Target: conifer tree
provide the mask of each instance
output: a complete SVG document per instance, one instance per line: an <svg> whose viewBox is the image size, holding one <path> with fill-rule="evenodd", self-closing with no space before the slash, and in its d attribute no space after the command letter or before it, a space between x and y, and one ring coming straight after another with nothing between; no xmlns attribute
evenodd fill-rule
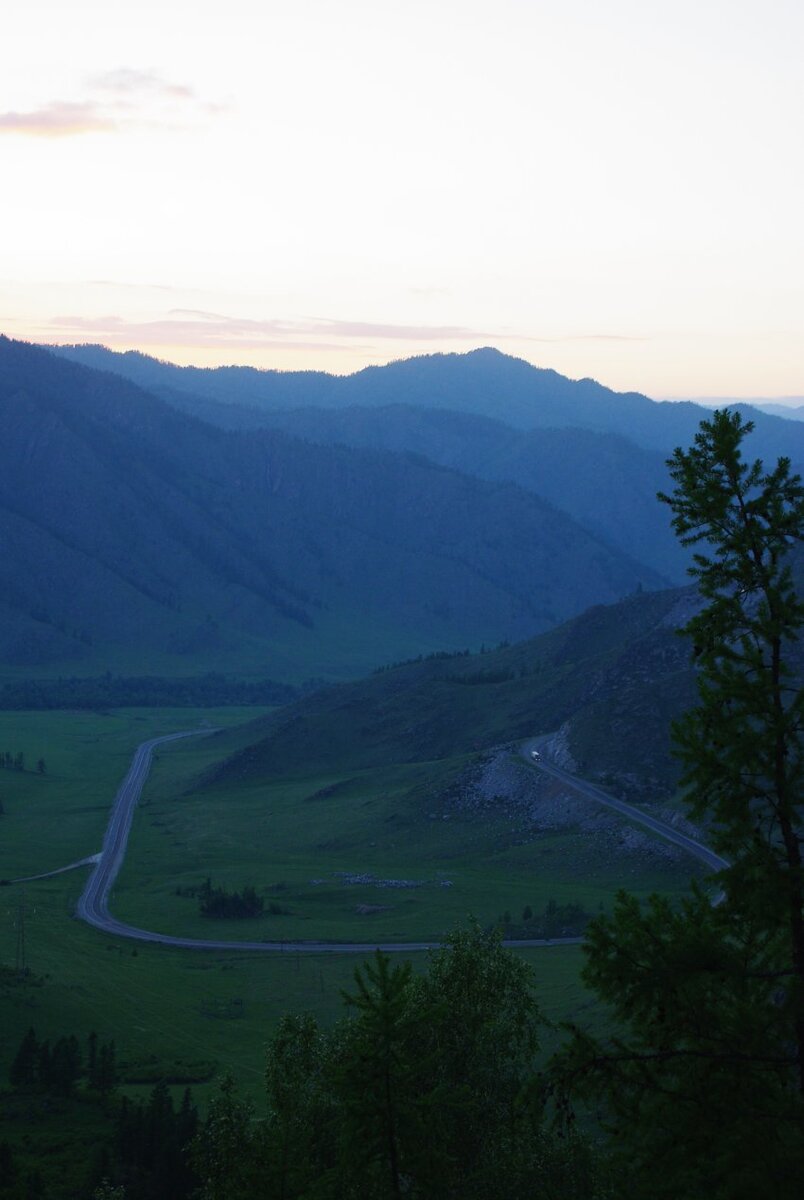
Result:
<svg viewBox="0 0 804 1200"><path fill-rule="evenodd" d="M24 1036L10 1068L9 1075L9 1080L13 1087L24 1087L33 1085L38 1078L39 1046L34 1029L30 1027Z"/></svg>
<svg viewBox="0 0 804 1200"><path fill-rule="evenodd" d="M696 547L691 573L697 581L701 607L682 632L691 639L698 675L698 704L673 727L691 814L705 825L707 840L729 860L708 892L698 886L678 908L656 896L645 907L622 893L612 916L595 919L587 931L585 980L611 1005L619 1036L600 1041L578 1031L554 1065L560 1095L579 1093L602 1099L605 1118L632 1176L634 1196L706 1196L708 1200L797 1196L804 1165L804 921L802 910L802 795L804 791L804 702L798 633L804 623L804 609L795 587L796 546L804 536L804 488L783 457L771 471L743 458L742 443L753 427L728 409L703 422L690 450L677 449L668 463L675 490L659 497L672 508L674 526L683 544Z"/></svg>
<svg viewBox="0 0 804 1200"><path fill-rule="evenodd" d="M683 780L694 817L711 821L710 841L732 864L722 877L731 909L748 906L764 913L769 935L780 941L780 978L789 975L788 1002L795 1034L798 1088L804 1096L804 884L801 853L803 826L801 806L804 798L804 703L796 638L804 622L804 605L795 588L789 550L804 538L804 487L784 457L771 472L743 459L740 446L754 425L726 409L704 423L689 452L678 449L668 464L676 487L672 494L659 496L673 511L673 525L683 545L699 546L691 570L706 606L685 626L698 660L699 703L673 727L684 770Z"/></svg>
<svg viewBox="0 0 804 1200"><path fill-rule="evenodd" d="M416 1027L422 1016L408 1005L413 967L408 962L393 966L387 956L377 951L374 960L355 970L356 993L343 996L358 1016L351 1025L348 1051L342 1058L339 1082L344 1118L344 1144L353 1160L359 1162L368 1179L374 1171L387 1180L387 1190L380 1184L379 1193L397 1198L403 1195L403 1176L407 1173L406 1150L414 1144L421 1108L421 1099L415 1076L415 1060L410 1051Z"/></svg>

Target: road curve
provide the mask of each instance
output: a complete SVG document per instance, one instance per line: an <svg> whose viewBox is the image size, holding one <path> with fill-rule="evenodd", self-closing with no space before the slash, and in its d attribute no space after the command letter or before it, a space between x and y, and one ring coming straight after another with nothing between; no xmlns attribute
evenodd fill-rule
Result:
<svg viewBox="0 0 804 1200"><path fill-rule="evenodd" d="M101 852L86 861L94 863L94 869L77 904L76 916L107 934L165 946L195 950L249 952L366 953L378 948L384 952L407 953L435 948L439 942L372 943L305 941L240 941L180 937L138 928L118 920L109 911L110 893L125 856L134 810L150 768L153 749L158 745L182 738L217 732L212 730L190 730L148 740L137 748L130 768L115 798ZM726 861L706 846L662 821L541 759L535 760L532 755L539 742L531 740L522 746L522 754L531 765L558 779L583 795L605 805L690 853L716 871L728 865ZM548 947L582 943L583 937L507 940L503 944L509 947Z"/></svg>
<svg viewBox="0 0 804 1200"><path fill-rule="evenodd" d="M533 751L539 752L539 741L535 739L522 744L521 753L530 765L556 778L584 796L610 808L628 819L645 827L655 834L680 847L703 862L713 870L718 871L729 866L728 862L705 845L663 821L647 814L639 808L615 798L596 786L573 775L541 757L537 760L533 758Z"/></svg>
<svg viewBox="0 0 804 1200"><path fill-rule="evenodd" d="M218 731L205 729L186 731L148 740L137 748L130 768L115 798L101 852L76 907L76 915L85 922L107 934L165 946L194 950L252 952L369 953L375 949L398 953L421 951L438 947L437 942L376 943L297 941L261 941L257 942L186 938L137 928L116 919L109 911L109 896L125 855L134 810L149 771L154 747L178 739ZM511 947L548 947L582 943L581 936L549 939L508 940L502 944Z"/></svg>

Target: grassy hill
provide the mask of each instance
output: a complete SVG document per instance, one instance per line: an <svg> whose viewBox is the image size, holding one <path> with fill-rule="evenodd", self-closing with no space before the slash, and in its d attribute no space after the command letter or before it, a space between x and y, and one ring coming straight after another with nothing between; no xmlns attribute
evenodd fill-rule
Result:
<svg viewBox="0 0 804 1200"><path fill-rule="evenodd" d="M516 745L520 739L540 734L552 755L633 800L674 816L675 770L669 754L668 721L692 699L693 681L687 650L674 631L695 601L688 589L636 596L611 607L599 607L534 640L478 654L439 654L377 672L365 680L331 687L230 731L165 751L134 826L129 855L116 889L114 911L129 922L171 933L271 940L435 940L472 911L485 924L501 920L513 936L529 936L521 915L527 908L543 917L552 901L562 912L588 914L606 906L623 880L636 892L681 893L700 868L682 852L646 835L523 762ZM229 894L254 886L266 906L258 916L214 921L200 911L199 890L206 879Z"/></svg>
<svg viewBox="0 0 804 1200"><path fill-rule="evenodd" d="M384 764L432 762L540 734L547 735L565 726L566 749L584 775L620 774L626 792L639 786L661 796L672 792L676 773L669 751L668 720L692 699L695 685L687 646L675 633L695 602L690 588L634 596L611 606L598 606L554 630L530 640L478 654L438 654L375 673L366 679L325 689L288 706L252 726L249 745L228 756L226 734L219 737L221 763L207 780L216 784L248 782L299 772L375 768Z"/></svg>

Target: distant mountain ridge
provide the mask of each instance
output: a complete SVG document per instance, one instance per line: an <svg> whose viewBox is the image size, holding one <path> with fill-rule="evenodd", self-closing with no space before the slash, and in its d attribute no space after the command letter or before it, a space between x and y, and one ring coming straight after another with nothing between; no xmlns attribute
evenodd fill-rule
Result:
<svg viewBox="0 0 804 1200"><path fill-rule="evenodd" d="M768 401L764 402L752 402L752 407L756 408L766 413L790 420L804 421L804 405L788 405L776 403Z"/></svg>
<svg viewBox="0 0 804 1200"><path fill-rule="evenodd" d="M148 387L172 405L226 429L280 428L314 443L419 453L432 461L488 480L513 482L550 502L593 534L676 583L683 582L690 557L673 536L668 513L654 497L669 484L665 460L677 444L689 445L708 409L692 403L657 403L637 393L616 394L591 380L573 381L487 348L462 355L434 355L371 368L344 378L315 373L261 372L251 368L183 369L134 353L118 354L96 346L57 348L59 354L120 373ZM768 462L788 453L798 467L804 464L804 430L746 407L745 414L757 424L751 445Z"/></svg>
<svg viewBox="0 0 804 1200"><path fill-rule="evenodd" d="M98 345L51 346L53 353L88 366L117 373L170 401L178 394L268 411L307 408L383 407L397 404L454 411L493 418L517 429L577 428L618 434L644 448L669 453L678 445L688 445L709 410L692 402L655 401L638 392L618 393L591 379L571 380L552 370L538 367L489 347L462 354L433 354L366 368L346 377L316 372L284 372L246 367L197 368L175 366L135 352L117 353ZM791 422L745 405L736 405L757 423L752 441L755 455L769 460L787 452L796 464L804 464L804 430L791 434Z"/></svg>
<svg viewBox="0 0 804 1200"><path fill-rule="evenodd" d="M663 583L661 576L592 536L569 517L514 484L484 482L409 454L312 445L278 430L226 432L188 415L115 375L86 368L34 347L0 338L0 407L6 434L0 447L0 534L5 552L0 563L0 659L22 665L84 659L94 664L115 652L114 669L132 669L119 654L136 655L138 672L176 670L182 661L293 681L316 673L354 674L399 653L525 636L591 604Z"/></svg>
<svg viewBox="0 0 804 1200"><path fill-rule="evenodd" d="M218 402L275 411L296 408L382 407L399 403L493 417L517 428L577 426L605 430L611 427L603 409L616 396L621 422L637 422L646 405L655 403L637 393L615 393L590 378L575 382L552 370L537 367L489 347L462 354L433 354L366 368L346 377L311 371L291 372L232 366L215 368L180 367L133 351L117 353L98 345L51 346L53 353L91 367L116 373L165 398L180 393Z"/></svg>

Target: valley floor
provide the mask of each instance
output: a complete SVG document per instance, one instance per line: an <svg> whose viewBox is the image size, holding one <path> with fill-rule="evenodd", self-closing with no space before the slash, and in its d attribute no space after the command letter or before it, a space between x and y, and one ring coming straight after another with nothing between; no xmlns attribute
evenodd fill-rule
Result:
<svg viewBox="0 0 804 1200"><path fill-rule="evenodd" d="M554 916L547 937L577 932L556 922L582 919L608 906L617 886L681 895L691 868L665 852L619 844L617 831L588 828L550 784L526 804L502 796L480 810L468 803L466 764L419 764L349 775L282 779L269 787L201 788L197 782L218 752L211 737L161 747L136 818L127 859L111 904L115 915L139 925L203 937L357 940L437 939L472 913L484 924L502 923L514 937L536 932L532 922ZM5 1073L24 1030L34 1025L40 1038L68 1033L114 1040L135 1094L144 1061L151 1064L145 1075L190 1080L202 1097L214 1076L230 1070L252 1094L260 1090L262 1044L283 1011L311 1011L327 1022L335 1018L357 962L354 955L183 951L105 936L73 918L87 869L79 869L3 889L0 913L0 1008L6 1033L0 1051L0 1074ZM0 742L35 768L2 773L0 880L52 871L99 849L111 804L135 746L147 737L203 723L236 726L266 710L157 710L8 713L0 715ZM542 1005L553 1020L598 1020L580 981L582 951L577 945L518 951L535 965ZM266 897L266 915L253 920L213 921L198 912L197 889L206 877L231 889L251 883ZM490 767L495 777L518 769L508 762ZM534 803L549 820L539 828L533 817ZM421 967L425 954L411 956Z"/></svg>

